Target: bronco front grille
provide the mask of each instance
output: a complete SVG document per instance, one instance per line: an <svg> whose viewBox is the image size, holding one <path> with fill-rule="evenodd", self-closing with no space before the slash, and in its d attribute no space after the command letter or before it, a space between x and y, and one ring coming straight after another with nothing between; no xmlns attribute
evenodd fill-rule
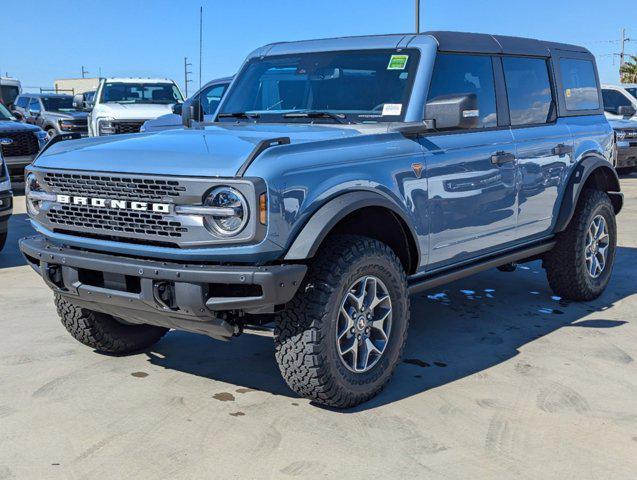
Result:
<svg viewBox="0 0 637 480"><path fill-rule="evenodd" d="M179 221L168 219L162 215L146 212L137 212L118 210L107 208L96 208L88 206L70 205L54 205L47 213L47 217L53 226L61 229L79 227L116 235L121 234L132 234L173 238L178 238L188 231Z"/></svg>
<svg viewBox="0 0 637 480"><path fill-rule="evenodd" d="M14 141L8 145L2 145L2 153L5 157L22 156L28 156L35 155L39 150L39 143L35 133L30 131L24 131L20 132L0 132L0 138L8 138Z"/></svg>
<svg viewBox="0 0 637 480"><path fill-rule="evenodd" d="M170 199L174 200L186 191L186 187L176 180L140 178L132 176L110 176L86 174L77 174L57 172L47 172L44 176L45 181L53 191L70 195L133 200L161 202Z"/></svg>

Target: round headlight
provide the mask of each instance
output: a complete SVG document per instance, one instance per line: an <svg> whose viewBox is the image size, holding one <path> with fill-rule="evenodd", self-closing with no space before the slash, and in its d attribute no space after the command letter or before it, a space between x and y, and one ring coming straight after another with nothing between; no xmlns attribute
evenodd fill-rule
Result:
<svg viewBox="0 0 637 480"><path fill-rule="evenodd" d="M29 173L26 177L25 182L25 194L27 209L28 213L33 216L39 214L41 201L39 200L35 200L31 194L33 192L41 191L41 187L36 177L33 173Z"/></svg>
<svg viewBox="0 0 637 480"><path fill-rule="evenodd" d="M234 236L241 232L247 223L249 214L248 205L245 199L241 193L235 189L230 187L217 187L208 195L204 202L205 206L218 208L229 209L228 212L221 215L210 215L204 216L204 223L209 230L214 233L223 236Z"/></svg>

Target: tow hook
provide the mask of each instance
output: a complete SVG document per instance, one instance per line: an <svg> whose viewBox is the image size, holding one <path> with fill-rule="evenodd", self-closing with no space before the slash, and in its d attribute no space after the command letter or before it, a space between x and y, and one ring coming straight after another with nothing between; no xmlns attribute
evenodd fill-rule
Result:
<svg viewBox="0 0 637 480"><path fill-rule="evenodd" d="M153 284L153 295L156 302L162 307L166 309L172 310L176 310L178 309L175 304L175 291L173 283L169 282L160 281Z"/></svg>

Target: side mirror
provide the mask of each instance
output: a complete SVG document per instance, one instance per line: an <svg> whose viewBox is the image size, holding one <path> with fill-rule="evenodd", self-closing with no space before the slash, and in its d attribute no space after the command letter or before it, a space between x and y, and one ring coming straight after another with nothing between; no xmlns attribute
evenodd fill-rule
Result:
<svg viewBox="0 0 637 480"><path fill-rule="evenodd" d="M199 102L195 100L189 103L184 104L186 108L182 108L182 121L183 125L189 128L192 126L192 121L201 122L203 119L203 111Z"/></svg>
<svg viewBox="0 0 637 480"><path fill-rule="evenodd" d="M39 111L32 110L28 110L29 116L33 117L37 117L41 114L40 113Z"/></svg>
<svg viewBox="0 0 637 480"><path fill-rule="evenodd" d="M183 104L181 103L177 103L172 106L172 110L173 114L180 115L182 115L183 108Z"/></svg>
<svg viewBox="0 0 637 480"><path fill-rule="evenodd" d="M433 127L438 130L451 129L469 129L479 127L480 117L477 96L474 94L466 94L464 95L446 95L437 97L427 102L425 112L425 121L433 122Z"/></svg>
<svg viewBox="0 0 637 480"><path fill-rule="evenodd" d="M84 99L82 94L77 94L73 96L72 106L77 110L83 110L84 108Z"/></svg>
<svg viewBox="0 0 637 480"><path fill-rule="evenodd" d="M632 106L620 106L618 109L618 114L623 116L626 117L630 117L634 116L637 112L637 110Z"/></svg>

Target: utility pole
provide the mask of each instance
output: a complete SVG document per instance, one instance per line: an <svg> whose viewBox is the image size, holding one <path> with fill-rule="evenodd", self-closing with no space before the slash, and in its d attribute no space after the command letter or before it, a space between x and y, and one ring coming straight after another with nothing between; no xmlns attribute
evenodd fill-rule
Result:
<svg viewBox="0 0 637 480"><path fill-rule="evenodd" d="M202 34L203 28L203 23L202 19L203 15L203 8L204 7L200 6L200 27L199 44L200 42L199 49L199 89L201 89L202 83L202 54L203 38Z"/></svg>
<svg viewBox="0 0 637 480"><path fill-rule="evenodd" d="M415 31L417 34L420 33L420 0L415 0Z"/></svg>
<svg viewBox="0 0 637 480"><path fill-rule="evenodd" d="M186 98L188 98L188 83L192 82L193 81L188 78L190 77L188 76L192 74L192 72L188 70L188 67L192 66L192 64L188 62L188 61L187 57L184 57L184 74L185 94Z"/></svg>
<svg viewBox="0 0 637 480"><path fill-rule="evenodd" d="M626 38L626 33L625 28L622 28L621 35L621 44L620 63L620 67L624 66L625 60L625 42L630 40Z"/></svg>
<svg viewBox="0 0 637 480"><path fill-rule="evenodd" d="M89 71L85 70L84 66L81 67L81 72L82 78L85 78L85 74L91 73Z"/></svg>

